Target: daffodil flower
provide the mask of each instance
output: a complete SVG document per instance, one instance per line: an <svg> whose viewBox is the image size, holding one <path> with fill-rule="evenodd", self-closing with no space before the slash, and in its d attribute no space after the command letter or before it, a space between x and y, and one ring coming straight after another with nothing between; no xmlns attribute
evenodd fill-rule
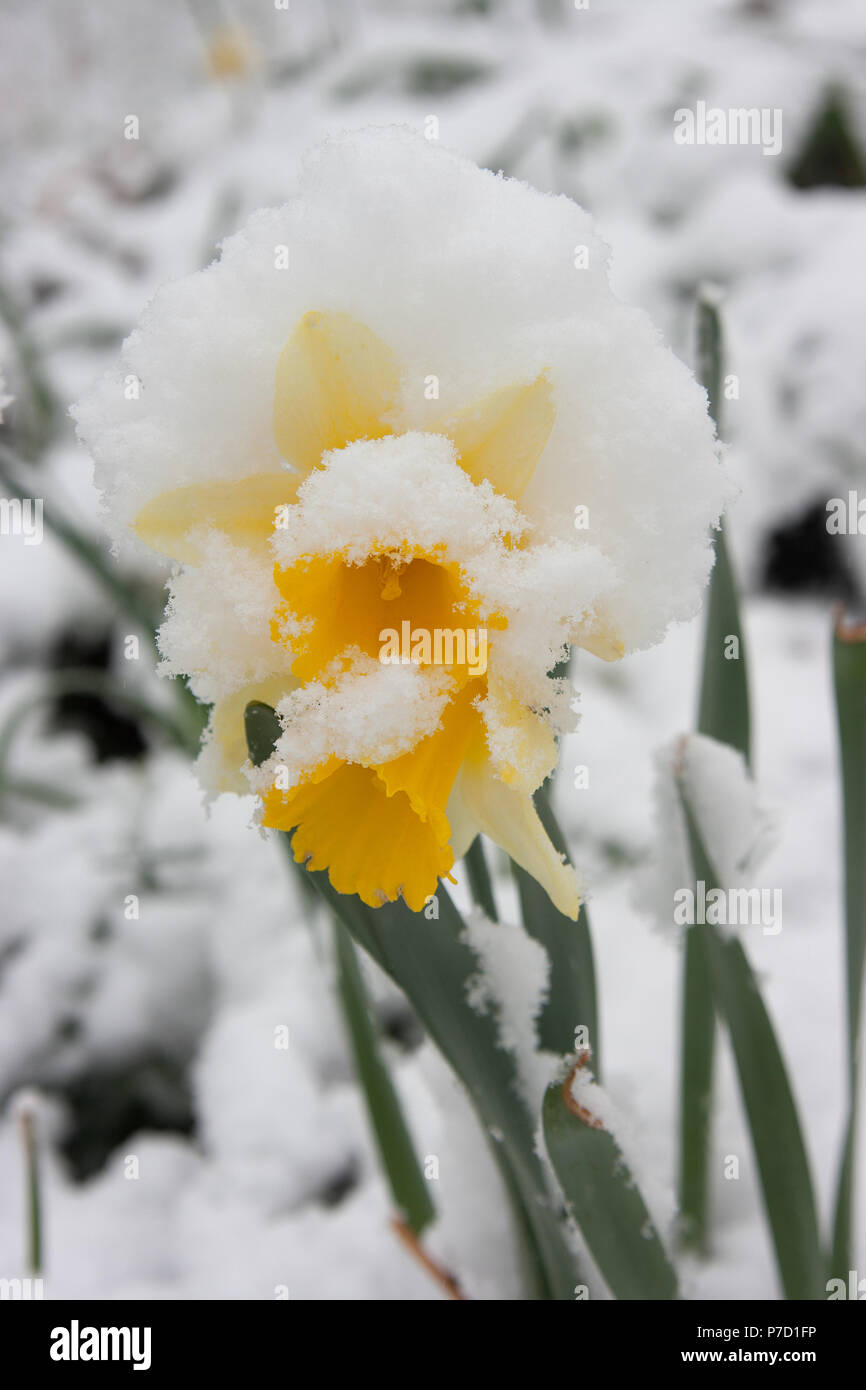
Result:
<svg viewBox="0 0 866 1390"><path fill-rule="evenodd" d="M572 645L609 661L660 636L669 620L693 612L710 562L707 534L725 496L703 395L641 317L617 303L607 287L604 251L580 209L481 171L406 131L371 131L329 142L311 159L299 198L275 214L260 214L209 270L162 293L127 348L121 379L142 387L121 397L116 373L78 411L119 538L128 530L178 563L161 641L167 671L189 675L197 695L215 706L199 769L211 790L256 791L263 825L293 832L294 855L373 907L398 898L420 911L481 830L540 881L561 913L578 916L579 882L542 830L531 795L557 763L557 736L574 726L573 691L550 673ZM246 758L243 713L253 699L275 706L283 729L271 759L257 769Z"/></svg>

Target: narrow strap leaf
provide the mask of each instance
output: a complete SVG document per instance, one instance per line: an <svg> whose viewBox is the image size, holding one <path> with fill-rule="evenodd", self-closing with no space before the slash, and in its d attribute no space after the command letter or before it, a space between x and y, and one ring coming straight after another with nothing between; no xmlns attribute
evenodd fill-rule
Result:
<svg viewBox="0 0 866 1390"><path fill-rule="evenodd" d="M818 1299L824 1296L824 1275L815 1198L803 1136L782 1053L757 981L739 939L723 937L714 925L706 924L689 929L703 933L715 1004L728 1029L733 1048L740 1087L758 1167L765 1206L773 1240L781 1282L787 1299ZM695 881L704 881L707 894L719 885L687 795L681 784L680 794L688 831Z"/></svg>
<svg viewBox="0 0 866 1390"><path fill-rule="evenodd" d="M680 1232L683 1245L704 1254L709 1250L709 1171L716 1022L704 942L692 932L687 939L684 957L681 1023L679 1182ZM709 583L697 730L742 752L748 764L750 753L750 721L747 665L736 581L729 558L723 520L714 538L716 559ZM720 436L724 355L722 324L717 307L707 292L700 293L697 308L697 341L698 375L708 393L709 410Z"/></svg>
<svg viewBox="0 0 866 1390"><path fill-rule="evenodd" d="M866 960L866 626L851 628L839 622L834 635L833 652L834 680L842 771L844 830L848 1065L848 1112L838 1178L830 1274L846 1279L852 1266L851 1233L854 1198L855 1154L859 1084L859 1062L864 964Z"/></svg>
<svg viewBox="0 0 866 1390"><path fill-rule="evenodd" d="M480 833L475 838L464 856L471 891L473 899L491 921L499 921L493 890L492 882Z"/></svg>
<svg viewBox="0 0 866 1390"><path fill-rule="evenodd" d="M614 1137L589 1114L581 1114L569 1094L574 1071L563 1086L560 1082L548 1088L543 1107L544 1137L549 1156L579 1230L615 1298L623 1300L669 1300L677 1297L677 1278L637 1184Z"/></svg>
<svg viewBox="0 0 866 1390"><path fill-rule="evenodd" d="M548 995L538 1019L538 1034L541 1047L560 1055L567 1055L582 1047L588 1047L592 1054L594 1075L600 1076L600 1040L594 960L588 912L585 903L581 905L577 923L561 914L535 879L516 865L512 865L518 891L524 928L544 947L550 961L550 979ZM557 850L568 857L567 846L545 790L541 788L535 798L538 812L547 834ZM586 1034L576 1034L576 1029L586 1029Z"/></svg>
<svg viewBox="0 0 866 1390"><path fill-rule="evenodd" d="M710 969L704 937L690 931L685 940L681 1017L679 1192L679 1236L683 1247L701 1254L709 1254L709 1172L716 1021Z"/></svg>
<svg viewBox="0 0 866 1390"><path fill-rule="evenodd" d="M334 928L339 991L351 1040L354 1058L372 1127L395 1204L405 1222L415 1235L419 1235L436 1216L428 1185L420 1167L397 1093L381 1056L375 1027L371 1017L367 993L351 937L340 921L335 921Z"/></svg>

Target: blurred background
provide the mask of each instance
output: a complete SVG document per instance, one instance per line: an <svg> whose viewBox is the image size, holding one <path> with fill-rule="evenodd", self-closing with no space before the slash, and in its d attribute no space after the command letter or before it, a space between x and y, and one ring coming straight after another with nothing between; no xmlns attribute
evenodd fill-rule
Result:
<svg viewBox="0 0 866 1390"><path fill-rule="evenodd" d="M866 494L866 196L866 12L856 0L589 0L288 0L3 0L0 4L0 399L0 496L44 499L44 538L30 544L7 508L0 543L0 1277L28 1272L19 1093L29 1091L39 1119L47 1290L54 1297L424 1299L442 1295L396 1240L334 996L329 937L300 895L275 847L249 828L251 803L223 797L207 817L149 636L162 608L164 571L116 567L103 540L88 458L76 442L66 408L104 371L160 283L203 267L252 210L291 196L301 153L329 129L396 122L430 130L481 164L573 198L592 211L611 249L615 291L647 309L679 356L694 361L694 298L699 283L719 286L731 382L722 429L740 495L728 525L745 604L758 776L778 819L778 840L761 882L784 890L784 931L748 941L786 1048L824 1206L829 1202L844 1111L839 796L829 657L832 605L861 607L866 579L864 537L827 532L828 500ZM628 1119L644 1190L669 1220L675 1176L678 945L642 901L642 871L654 833L653 750L694 723L701 620L616 667L577 663L583 720L565 746L553 796L593 895L608 1087ZM519 1276L498 1176L461 1094L396 991L369 971L379 1022L420 1155L436 1158L439 1225L430 1242L477 1299L518 1298ZM741 1157L739 1181L718 1183L716 1258L684 1276L692 1298L775 1298L778 1292L739 1101L726 1066L714 1139L719 1175L726 1155ZM755 145L677 145L673 113L696 105L781 109L783 145L775 157ZM591 787L574 789L575 765L592 765ZM502 900L513 917L516 897L503 876Z"/></svg>

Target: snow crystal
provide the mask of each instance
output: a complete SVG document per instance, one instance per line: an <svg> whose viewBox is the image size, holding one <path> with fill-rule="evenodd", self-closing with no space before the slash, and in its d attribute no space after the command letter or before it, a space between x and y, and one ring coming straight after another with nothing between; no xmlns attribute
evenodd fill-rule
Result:
<svg viewBox="0 0 866 1390"><path fill-rule="evenodd" d="M559 1060L540 1052L536 1027L536 1020L547 996L550 964L546 951L534 938L516 926L493 922L477 907L467 915L464 938L478 959L480 968L469 984L469 1004L480 1013L494 1012L501 1047L512 1053L516 1064L522 1093L533 1116L539 1113L544 1093Z"/></svg>
<svg viewBox="0 0 866 1390"><path fill-rule="evenodd" d="M302 556L338 550L349 563L360 563L372 553L406 545L428 552L445 547L455 557L466 558L509 533L521 536L527 527L513 502L495 493L488 482L476 487L457 462L454 445L442 435L410 432L377 440L360 441L323 455L323 467L312 472L298 490L298 506L286 508L285 523L275 531L273 546L279 564L289 566Z"/></svg>
<svg viewBox="0 0 866 1390"><path fill-rule="evenodd" d="M452 692L453 682L446 670L422 668L414 664L391 667L357 653L351 670L340 675L333 684L313 681L287 695L276 707L284 726L272 758L250 774L251 784L264 790L271 784L277 767L287 769L289 785L294 786L307 774L327 762L330 756L367 766L387 762L405 753L440 726L441 716Z"/></svg>
<svg viewBox="0 0 866 1390"><path fill-rule="evenodd" d="M226 536L214 530L198 538L204 560L201 566L185 567L172 576L166 616L158 636L166 675L190 675L193 691L202 701L211 703L237 689L282 671L291 685L289 670L292 658L285 647L271 640L270 625L279 597L273 582L273 565L268 554L233 544Z"/></svg>

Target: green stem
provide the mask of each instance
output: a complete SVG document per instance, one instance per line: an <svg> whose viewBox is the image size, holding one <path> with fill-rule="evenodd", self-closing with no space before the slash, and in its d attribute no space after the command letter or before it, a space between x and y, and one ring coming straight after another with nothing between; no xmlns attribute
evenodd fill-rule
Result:
<svg viewBox="0 0 866 1390"><path fill-rule="evenodd" d="M339 993L352 1047L356 1069L384 1170L388 1180L394 1202L403 1220L415 1235L419 1235L436 1217L427 1182L420 1167L397 1094L381 1055L365 987L352 939L344 925L335 919L334 927Z"/></svg>
<svg viewBox="0 0 866 1390"><path fill-rule="evenodd" d="M20 1127L24 1160L27 1201L27 1252L29 1268L33 1276L41 1275L43 1268L43 1248L41 1192L35 1112L28 1103L20 1112Z"/></svg>
<svg viewBox="0 0 866 1390"><path fill-rule="evenodd" d="M848 1112L838 1177L830 1274L846 1279L852 1266L851 1234L853 1221L863 975L866 958L866 626L850 628L840 622L836 628L833 647L834 680L842 773L844 831L847 1008Z"/></svg>

